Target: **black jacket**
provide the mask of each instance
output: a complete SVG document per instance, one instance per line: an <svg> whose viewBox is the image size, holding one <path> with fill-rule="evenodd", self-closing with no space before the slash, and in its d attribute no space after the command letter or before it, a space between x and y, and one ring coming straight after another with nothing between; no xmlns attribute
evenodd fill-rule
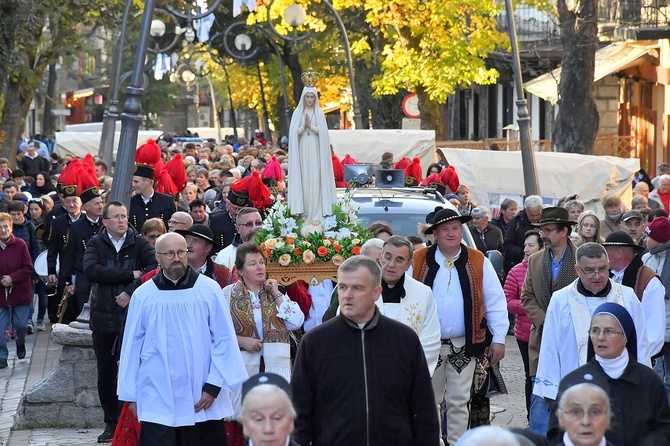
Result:
<svg viewBox="0 0 670 446"><path fill-rule="evenodd" d="M64 279L71 281L71 277L75 275L75 295L83 302L87 302L91 287L91 284L84 273L83 264L84 254L86 250L90 239L99 232L102 227L102 217L97 224L92 223L88 218L84 217L71 224L70 229L70 235L67 243L64 248L61 260L61 274Z"/></svg>
<svg viewBox="0 0 670 446"><path fill-rule="evenodd" d="M232 243L237 233L234 224L227 210L210 215L210 222L209 226L213 233L214 241L217 242L222 249L226 247Z"/></svg>
<svg viewBox="0 0 670 446"><path fill-rule="evenodd" d="M511 268L522 261L524 257L524 236L527 231L534 228L528 218L524 210L522 210L510 221L507 232L504 238L504 245L505 257L503 262L505 274L507 274Z"/></svg>
<svg viewBox="0 0 670 446"><path fill-rule="evenodd" d="M478 250L485 254L490 250L497 250L502 254L504 254L503 241L503 235L500 229L492 224L488 226L483 234L476 228L472 227L470 231Z"/></svg>
<svg viewBox="0 0 670 446"><path fill-rule="evenodd" d="M134 281L133 270L147 271L156 268L157 264L154 251L149 242L130 226L126 233L126 238L121 250L117 253L109 238L106 228L102 229L99 234L90 239L83 260L84 272L87 278L92 284L91 290L90 329L94 332L109 334L119 334L123 327L125 309L117 305L115 298L124 291L132 295Z"/></svg>
<svg viewBox="0 0 670 446"><path fill-rule="evenodd" d="M48 273L50 274L57 274L56 263L58 256L61 255L61 261L65 246L69 240L70 230L72 223L69 214L65 213L64 215L61 215L52 221L50 231L51 233L48 239L47 247L48 251L47 257ZM61 275L59 278L59 285L65 282L70 283L70 279ZM80 212L79 219L84 218L84 214Z"/></svg>
<svg viewBox="0 0 670 446"><path fill-rule="evenodd" d="M51 165L49 160L41 156L36 154L36 158L31 158L26 154L20 161L18 165L19 168L24 171L25 175L35 178L37 174L42 173L48 173L50 169Z"/></svg>
<svg viewBox="0 0 670 446"><path fill-rule="evenodd" d="M311 330L302 338L295 362L292 378L293 397L297 412L295 440L303 446L318 445L438 445L439 429L430 377L420 341L411 328L382 315L376 309L374 318L361 330L356 324L341 315Z"/></svg>
<svg viewBox="0 0 670 446"><path fill-rule="evenodd" d="M622 376L618 380L607 377L599 363L594 359L567 375L564 379L573 374L598 374L606 376L610 387L609 394L613 414L609 429L606 433L607 440L618 446L665 446L670 444L670 409L663 383L659 376L650 368L631 359ZM550 416L547 434L551 444L559 444L562 440L562 433L559 429L554 407Z"/></svg>
<svg viewBox="0 0 670 446"><path fill-rule="evenodd" d="M45 215L44 220L44 226L42 234L42 243L47 247L51 233L51 227L54 220L62 215L67 214L67 210L60 204L56 204L54 208Z"/></svg>
<svg viewBox="0 0 670 446"><path fill-rule="evenodd" d="M494 219L491 220L491 224L497 227L501 230L504 239L505 235L506 236L509 225L504 222L504 217L501 212L499 216ZM511 224L511 219L510 222Z"/></svg>
<svg viewBox="0 0 670 446"><path fill-rule="evenodd" d="M163 220L166 228L168 227L168 222L173 214L176 210L176 205L174 200L170 195L154 192L154 194L146 205L140 195L135 195L131 197L129 210L130 222L139 233L145 221L152 218L159 218Z"/></svg>

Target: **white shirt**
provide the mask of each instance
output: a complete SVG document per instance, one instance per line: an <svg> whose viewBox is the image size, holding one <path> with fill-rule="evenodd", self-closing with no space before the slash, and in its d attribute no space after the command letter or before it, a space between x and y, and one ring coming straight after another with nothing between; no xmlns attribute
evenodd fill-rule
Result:
<svg viewBox="0 0 670 446"><path fill-rule="evenodd" d="M188 290L159 290L153 280L148 281L135 291L130 302L120 360L117 391L120 400L137 403L138 419L172 427L184 426L210 420L219 420L234 414L227 391L239 389L248 376L238 347L231 317L218 283L200 274L193 288ZM220 387L221 391L209 408L196 413L193 406L201 399L204 383Z"/></svg>
<svg viewBox="0 0 670 446"><path fill-rule="evenodd" d="M123 235L118 241L108 232L107 234L109 238L117 253L120 251L123 246L124 243L126 238L126 234Z"/></svg>
<svg viewBox="0 0 670 446"><path fill-rule="evenodd" d="M576 335L568 299L572 289L578 280L554 293L548 306L542 336L536 380L533 390L535 395L555 400L558 392L558 386L562 378L572 371L581 366ZM637 333L637 342L638 362L650 366L650 360L644 315L642 307L634 292L631 288L621 285L612 285L621 287L622 291L624 306L631 316L635 325ZM598 306L608 301L607 297L587 297L586 301L590 316L594 313Z"/></svg>
<svg viewBox="0 0 670 446"><path fill-rule="evenodd" d="M434 280L432 290L437 306L437 311L440 324L442 339L448 339L465 335L464 302L458 274L456 267L449 269L444 266L446 258L437 248L435 254L435 259L440 267ZM504 344L509 325L506 300L500 281L490 261L484 257L482 285L483 289L483 307L488 326L493 336L492 342ZM454 260L458 259L461 254L460 250Z"/></svg>
<svg viewBox="0 0 670 446"><path fill-rule="evenodd" d="M648 283L643 292L641 303L643 309L649 346L650 355L653 356L660 352L664 345L666 320L665 313L665 289L658 277L653 277ZM620 284L623 279L625 269L619 272L612 270L613 275L612 280Z"/></svg>
<svg viewBox="0 0 670 446"><path fill-rule="evenodd" d="M308 291L311 295L312 305L309 311L309 319L305 321L304 326L305 333L306 332L322 324L323 315L330 305L330 300L334 286L332 280L325 280L315 286L309 286Z"/></svg>
<svg viewBox="0 0 670 446"><path fill-rule="evenodd" d="M227 268L231 270L235 262L236 253L237 247L230 244L219 252L215 258L214 262Z"/></svg>

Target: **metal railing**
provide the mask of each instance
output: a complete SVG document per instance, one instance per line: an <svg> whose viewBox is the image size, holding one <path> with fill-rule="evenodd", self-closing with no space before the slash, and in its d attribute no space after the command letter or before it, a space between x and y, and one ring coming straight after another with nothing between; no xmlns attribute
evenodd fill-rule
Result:
<svg viewBox="0 0 670 446"><path fill-rule="evenodd" d="M625 158L637 158L639 154L638 149L638 142L634 136L598 135L595 140L592 154L598 156L615 156ZM441 148L453 148L481 150L516 151L520 150L519 141L493 138L489 138L483 141L440 141L436 142L436 147ZM531 142L533 151L548 152L552 151L551 144L549 140L535 140Z"/></svg>
<svg viewBox="0 0 670 446"><path fill-rule="evenodd" d="M518 5L515 11L514 15L516 27L517 38L520 42L529 41L552 41L560 39L560 29L554 16L530 6ZM498 30L502 32L507 32L508 28L506 13L504 10L497 16Z"/></svg>
<svg viewBox="0 0 670 446"><path fill-rule="evenodd" d="M601 0L598 5L598 21L601 23L610 23L622 26L637 26L648 27L669 26L670 20L668 6L668 0Z"/></svg>

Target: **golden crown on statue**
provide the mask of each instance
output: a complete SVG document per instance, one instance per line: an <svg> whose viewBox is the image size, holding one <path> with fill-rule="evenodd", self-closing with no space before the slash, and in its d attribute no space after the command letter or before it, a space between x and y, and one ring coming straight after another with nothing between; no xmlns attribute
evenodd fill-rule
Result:
<svg viewBox="0 0 670 446"><path fill-rule="evenodd" d="M319 74L312 69L311 64L307 72L302 73L301 78L306 88L307 87L314 87L320 76Z"/></svg>

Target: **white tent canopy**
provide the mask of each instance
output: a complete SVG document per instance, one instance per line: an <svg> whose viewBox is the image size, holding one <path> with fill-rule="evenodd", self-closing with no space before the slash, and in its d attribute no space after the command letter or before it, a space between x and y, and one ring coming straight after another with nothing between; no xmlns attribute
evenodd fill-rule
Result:
<svg viewBox="0 0 670 446"><path fill-rule="evenodd" d="M600 216L604 216L601 200L605 195L612 194L621 197L624 203L630 203L632 196L631 184L633 176L640 169L639 158L622 158L607 156L593 156L567 153L545 152L534 152L541 196L548 202L576 193L587 208L594 211ZM472 203L495 207L500 196L525 196L521 155L520 151L511 152L444 148L440 150L459 175L460 183L469 186Z"/></svg>
<svg viewBox="0 0 670 446"><path fill-rule="evenodd" d="M84 157L88 152L95 156L98 154L101 136L101 131L85 132L74 132L66 131L66 132L56 132L56 144L54 152L61 156L68 154L78 157ZM138 135L137 146L144 144L148 138L157 139L163 132L161 131L140 131ZM114 138L114 157L116 157L121 132L116 132Z"/></svg>

